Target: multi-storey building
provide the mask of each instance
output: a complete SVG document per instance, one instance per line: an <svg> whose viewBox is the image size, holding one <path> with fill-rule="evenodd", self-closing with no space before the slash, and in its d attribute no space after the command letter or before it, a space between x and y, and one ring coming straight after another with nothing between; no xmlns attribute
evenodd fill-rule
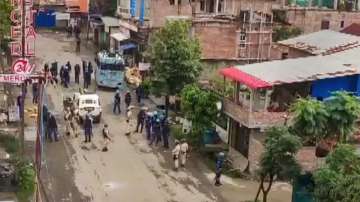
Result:
<svg viewBox="0 0 360 202"><path fill-rule="evenodd" d="M199 38L202 51L202 58L206 60L228 60L248 62L258 62L270 59L270 49L272 38L272 16L271 7L272 3L267 1L251 1L223 0L207 0L195 1L173 0L153 0L149 1L137 0L118 0L118 14L121 19L121 26L132 31L134 38L140 38L145 39L151 31L157 29L165 24L167 18L177 16L188 19L192 22L192 31L193 35Z"/></svg>
<svg viewBox="0 0 360 202"><path fill-rule="evenodd" d="M282 0L280 6L278 5L274 6L274 8L278 14L277 16L281 16L281 20L286 22L294 26L301 28L305 33L309 33L318 31L324 29L330 29L335 31L339 31L345 27L349 26L350 24L355 23L360 21L360 1L358 0L341 1L337 0L323 0L317 1L311 0L291 1L293 0L285 1L287 0Z"/></svg>
<svg viewBox="0 0 360 202"><path fill-rule="evenodd" d="M325 44L317 50L322 53L313 56L303 57L252 64L234 66L220 70L225 79L229 79L233 81L235 90L234 94L223 101L224 113L229 116L229 126L228 135L231 155L240 156L248 160L250 171L255 169L261 154L263 150L262 143L265 137L263 132L269 127L283 125L292 120L288 109L297 98L310 96L322 101L330 96L332 91L345 90L360 95L360 63L357 58L360 57L360 37L354 37L358 40L353 42L354 38L338 47L329 47L326 51ZM316 40L308 45L319 44Z"/></svg>

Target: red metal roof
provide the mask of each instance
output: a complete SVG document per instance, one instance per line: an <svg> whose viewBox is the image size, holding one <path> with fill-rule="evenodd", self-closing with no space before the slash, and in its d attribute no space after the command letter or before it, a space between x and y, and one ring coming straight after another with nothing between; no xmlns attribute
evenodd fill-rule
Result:
<svg viewBox="0 0 360 202"><path fill-rule="evenodd" d="M271 84L267 82L248 74L234 67L228 67L230 68L225 68L220 70L220 74L224 75L226 77L244 84L250 88L255 89L260 88L264 88L272 86Z"/></svg>
<svg viewBox="0 0 360 202"><path fill-rule="evenodd" d="M340 31L340 32L353 35L360 36L360 24L356 23L352 23L352 24Z"/></svg>

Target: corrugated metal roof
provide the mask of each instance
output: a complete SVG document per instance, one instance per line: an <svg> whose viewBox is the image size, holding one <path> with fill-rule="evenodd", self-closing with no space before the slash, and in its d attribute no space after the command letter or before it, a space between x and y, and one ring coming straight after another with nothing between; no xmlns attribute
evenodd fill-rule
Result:
<svg viewBox="0 0 360 202"><path fill-rule="evenodd" d="M286 83L291 83L308 81L329 78L358 74L360 73L360 47L357 47L344 51L325 56L321 55L302 58L279 60L254 64L234 66L233 68L237 68L241 72L267 83L271 85L278 85ZM235 80L236 74L229 78L231 78Z"/></svg>
<svg viewBox="0 0 360 202"><path fill-rule="evenodd" d="M119 21L119 19L118 18L103 16L105 17L101 17L102 22L103 22L106 27L118 27L120 26Z"/></svg>
<svg viewBox="0 0 360 202"><path fill-rule="evenodd" d="M330 30L321 30L321 31L299 36L291 39L280 41L277 43L284 45L299 49L316 55L328 52L334 49L343 49L341 51L352 47L356 44L360 44L360 37L348 34L338 32Z"/></svg>

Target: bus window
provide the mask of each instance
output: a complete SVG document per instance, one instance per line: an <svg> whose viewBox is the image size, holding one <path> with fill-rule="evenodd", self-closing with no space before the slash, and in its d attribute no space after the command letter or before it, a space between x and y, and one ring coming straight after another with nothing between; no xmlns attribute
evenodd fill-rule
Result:
<svg viewBox="0 0 360 202"><path fill-rule="evenodd" d="M119 71L123 71L124 69L124 65L122 64L101 64L100 69L103 70L108 70Z"/></svg>

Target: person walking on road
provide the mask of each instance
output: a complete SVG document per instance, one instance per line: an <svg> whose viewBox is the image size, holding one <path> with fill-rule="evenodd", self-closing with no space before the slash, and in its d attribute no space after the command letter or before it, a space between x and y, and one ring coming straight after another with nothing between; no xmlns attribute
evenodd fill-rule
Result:
<svg viewBox="0 0 360 202"><path fill-rule="evenodd" d="M64 76L65 67L63 66L61 66L59 74L60 74L60 84L63 85L64 85L65 81Z"/></svg>
<svg viewBox="0 0 360 202"><path fill-rule="evenodd" d="M215 178L215 186L221 186L222 184L220 180L222 174L223 164L225 156L226 155L222 152L220 152L217 157L216 165Z"/></svg>
<svg viewBox="0 0 360 202"><path fill-rule="evenodd" d="M126 127L126 131L125 135L127 135L127 136L131 135L131 123L130 121L132 116L132 112L130 107L127 108L126 117L126 122L127 126Z"/></svg>
<svg viewBox="0 0 360 202"><path fill-rule="evenodd" d="M114 115L116 112L116 109L120 115L121 112L121 106L120 108L121 104L120 106L121 102L121 99L119 90L117 90L114 97L114 102L113 111Z"/></svg>
<svg viewBox="0 0 360 202"><path fill-rule="evenodd" d="M65 65L68 69L69 72L71 72L72 68L70 61L67 61L66 65Z"/></svg>
<svg viewBox="0 0 360 202"><path fill-rule="evenodd" d="M63 70L64 87L67 88L68 88L68 86L70 82L70 75L69 68L66 66Z"/></svg>
<svg viewBox="0 0 360 202"><path fill-rule="evenodd" d="M180 142L177 140L175 140L175 146L173 150L172 149L172 153L174 164L174 169L177 171L179 167L179 163L180 147Z"/></svg>
<svg viewBox="0 0 360 202"><path fill-rule="evenodd" d="M75 83L79 84L80 69L80 65L78 64L76 64L74 68L75 70Z"/></svg>
<svg viewBox="0 0 360 202"><path fill-rule="evenodd" d="M169 144L168 140L170 133L170 129L168 121L165 119L162 123L161 131L162 135L163 143L165 145L163 145L165 149L168 149L169 148Z"/></svg>
<svg viewBox="0 0 360 202"><path fill-rule="evenodd" d="M80 120L78 119L80 118L78 112L76 112L78 111L74 112L74 115L72 119L71 125L73 132L74 136L77 138L79 135L80 131L79 124L78 124Z"/></svg>
<svg viewBox="0 0 360 202"><path fill-rule="evenodd" d="M136 92L137 100L138 103L141 103L142 94L143 94L142 86L140 84L139 87L136 88Z"/></svg>
<svg viewBox="0 0 360 202"><path fill-rule="evenodd" d="M92 121L88 113L85 118L84 125L85 141L85 143L91 142L92 128Z"/></svg>
<svg viewBox="0 0 360 202"><path fill-rule="evenodd" d="M67 107L65 111L64 119L66 124L65 127L66 125L66 136L70 136L70 134L72 118L71 112L69 107Z"/></svg>
<svg viewBox="0 0 360 202"><path fill-rule="evenodd" d="M51 142L55 140L56 141L58 141L58 128L57 124L56 119L53 114L50 113L49 116L48 127L48 131L50 139Z"/></svg>
<svg viewBox="0 0 360 202"><path fill-rule="evenodd" d="M125 100L126 108L128 108L129 107L131 103L131 98L132 100L131 96L130 91L127 91L125 95Z"/></svg>
<svg viewBox="0 0 360 202"><path fill-rule="evenodd" d="M103 139L104 143L104 146L102 150L103 152L107 152L108 151L108 147L109 141L112 141L112 139L111 139L109 134L110 134L108 127L108 126L109 125L105 124L102 130Z"/></svg>
<svg viewBox="0 0 360 202"><path fill-rule="evenodd" d="M187 158L187 154L189 149L188 143L187 143L186 139L182 139L181 142L180 149L181 147L180 159L181 157L181 167L185 167L186 162Z"/></svg>
<svg viewBox="0 0 360 202"><path fill-rule="evenodd" d="M88 88L88 77L89 71L88 66L86 61L83 61L83 79L84 89Z"/></svg>
<svg viewBox="0 0 360 202"><path fill-rule="evenodd" d="M151 132L151 139L149 145L152 145L155 141L155 145L157 145L161 140L161 131L160 120L156 118L156 119L152 121Z"/></svg>
<svg viewBox="0 0 360 202"><path fill-rule="evenodd" d="M33 104L37 104L38 102L39 94L39 90L38 85L37 83L33 83L32 85L32 89L33 101L32 99Z"/></svg>
<svg viewBox="0 0 360 202"><path fill-rule="evenodd" d="M140 133L142 133L144 125L145 117L146 113L145 115L145 109L140 109L140 110L137 116L137 122L136 131L135 131L136 133L139 132L139 126L140 128Z"/></svg>
<svg viewBox="0 0 360 202"><path fill-rule="evenodd" d="M147 140L150 140L151 138L151 123L152 117L150 112L146 113L145 125L146 135Z"/></svg>
<svg viewBox="0 0 360 202"><path fill-rule="evenodd" d="M93 67L91 62L89 60L88 67L88 71L87 78L88 86L92 85L91 84L91 76L93 72Z"/></svg>

